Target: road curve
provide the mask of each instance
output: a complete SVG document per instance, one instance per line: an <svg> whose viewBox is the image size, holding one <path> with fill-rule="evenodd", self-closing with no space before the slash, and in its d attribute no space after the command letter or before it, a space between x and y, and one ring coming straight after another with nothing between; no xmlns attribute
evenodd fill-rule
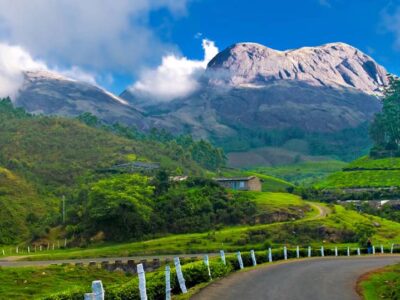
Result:
<svg viewBox="0 0 400 300"><path fill-rule="evenodd" d="M211 300L215 299L222 300L240 299L253 300L349 300L360 299L355 290L355 287L358 277L367 272L391 264L400 263L400 256L379 256L370 257L332 258L320 258L300 260L260 267L246 272L238 272L228 277L213 283L192 297L193 300Z"/></svg>

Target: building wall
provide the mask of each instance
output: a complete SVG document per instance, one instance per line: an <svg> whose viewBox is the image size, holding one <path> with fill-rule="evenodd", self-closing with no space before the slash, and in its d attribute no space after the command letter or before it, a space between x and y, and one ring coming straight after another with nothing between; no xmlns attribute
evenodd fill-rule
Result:
<svg viewBox="0 0 400 300"><path fill-rule="evenodd" d="M256 177L248 181L247 182L248 190L255 191L262 191L262 184L260 179Z"/></svg>

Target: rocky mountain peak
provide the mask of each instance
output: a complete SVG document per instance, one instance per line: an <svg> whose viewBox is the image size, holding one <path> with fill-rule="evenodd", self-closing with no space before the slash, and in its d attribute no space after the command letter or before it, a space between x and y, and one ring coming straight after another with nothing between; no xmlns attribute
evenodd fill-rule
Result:
<svg viewBox="0 0 400 300"><path fill-rule="evenodd" d="M284 80L290 80L301 81L314 86L318 86L338 88L344 87L357 89L366 93L380 95L383 88L387 83L387 71L370 57L358 49L344 43L331 43L316 47L306 47L282 51L272 49L257 43L238 43L224 50L208 63L207 75L211 84L219 85L223 84L236 87L259 87L275 81Z"/></svg>

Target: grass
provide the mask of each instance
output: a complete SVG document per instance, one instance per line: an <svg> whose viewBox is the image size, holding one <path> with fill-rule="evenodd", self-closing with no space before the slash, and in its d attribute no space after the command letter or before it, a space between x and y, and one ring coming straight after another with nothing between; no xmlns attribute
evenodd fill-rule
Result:
<svg viewBox="0 0 400 300"><path fill-rule="evenodd" d="M382 243L386 245L399 242L400 232L400 224L382 218L361 214L338 205L327 208L325 204L307 203L313 207L302 219L279 222L268 224L258 224L251 226L234 226L204 233L180 234L138 242L134 242L115 245L105 245L91 246L85 249L77 248L36 253L23 258L31 260L67 259L78 258L128 256L199 253L216 252L222 249L231 252L239 250L265 250L268 246L277 247L286 244L290 246L299 245L303 246L314 245L340 245L346 243L359 244L356 235L361 225L371 227L373 232L371 237L375 243ZM276 207L288 207L299 204L307 204L295 195L266 193L263 198L256 199L259 205L272 210ZM318 211L322 210L330 210L325 218Z"/></svg>
<svg viewBox="0 0 400 300"><path fill-rule="evenodd" d="M400 264L395 265L386 267L376 272L369 274L360 282L359 281L358 287L362 294L364 299L368 300L383 299L392 300L396 300L400 299Z"/></svg>
<svg viewBox="0 0 400 300"><path fill-rule="evenodd" d="M105 287L109 285L125 283L133 278L123 272L110 272L103 269L83 267L67 266L50 266L48 267L34 267L12 268L0 268L0 299L16 299L20 300L31 299L38 299L56 293L83 288L90 292L91 290L91 282L94 280L102 280Z"/></svg>
<svg viewBox="0 0 400 300"><path fill-rule="evenodd" d="M373 159L368 157L364 157L349 164L343 171L334 173L324 180L316 184L315 187L320 189L351 188L377 188L400 187L400 158Z"/></svg>
<svg viewBox="0 0 400 300"><path fill-rule="evenodd" d="M281 179L296 185L308 185L321 180L325 178L329 175L340 170L346 166L345 162L334 160L326 160L324 161L317 161L303 162L295 164L286 165L271 167L261 167L250 170L257 173L262 174L267 174Z"/></svg>

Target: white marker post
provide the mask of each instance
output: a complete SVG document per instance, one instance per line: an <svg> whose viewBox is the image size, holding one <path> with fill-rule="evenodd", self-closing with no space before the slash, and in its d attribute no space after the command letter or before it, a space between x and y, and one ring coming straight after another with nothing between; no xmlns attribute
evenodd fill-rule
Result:
<svg viewBox="0 0 400 300"><path fill-rule="evenodd" d="M287 254L287 248L285 245L283 250L284 254L284 260L287 260L288 259Z"/></svg>
<svg viewBox="0 0 400 300"><path fill-rule="evenodd" d="M19 247L17 245L16 250L16 254L20 253L19 252Z"/></svg>
<svg viewBox="0 0 400 300"><path fill-rule="evenodd" d="M256 266L257 265L256 258L254 250L251 250L250 252L253 265L254 266Z"/></svg>
<svg viewBox="0 0 400 300"><path fill-rule="evenodd" d="M393 254L394 250L394 245L392 242L391 247L390 253Z"/></svg>
<svg viewBox="0 0 400 300"><path fill-rule="evenodd" d="M335 257L339 256L338 255L338 249L339 248L335 247Z"/></svg>
<svg viewBox="0 0 400 300"><path fill-rule="evenodd" d="M94 294L92 293L85 293L84 296L84 300L96 300Z"/></svg>
<svg viewBox="0 0 400 300"><path fill-rule="evenodd" d="M143 264L138 264L137 267L137 271L139 279L139 283L140 299L143 300L147 300L146 282L145 273L144 269Z"/></svg>
<svg viewBox="0 0 400 300"><path fill-rule="evenodd" d="M357 248L357 255L360 256L361 255L360 248Z"/></svg>
<svg viewBox="0 0 400 300"><path fill-rule="evenodd" d="M104 300L105 298L105 293L102 282L101 280L97 280L92 282L92 293L94 296L94 298L92 299L99 300Z"/></svg>
<svg viewBox="0 0 400 300"><path fill-rule="evenodd" d="M300 256L299 245L298 247L297 245L296 250L296 256L299 260Z"/></svg>
<svg viewBox="0 0 400 300"><path fill-rule="evenodd" d="M379 246L381 247L381 254L384 254L384 250L383 245Z"/></svg>
<svg viewBox="0 0 400 300"><path fill-rule="evenodd" d="M185 294L187 293L187 289L185 283L185 281L183 275L181 266L179 257L175 257L174 260L175 267L176 271L176 273L180 287L181 291Z"/></svg>
<svg viewBox="0 0 400 300"><path fill-rule="evenodd" d="M308 248L308 257L310 258L312 255L312 250L310 245Z"/></svg>
<svg viewBox="0 0 400 300"><path fill-rule="evenodd" d="M324 246L321 246L321 257L322 257L326 256L324 254Z"/></svg>
<svg viewBox="0 0 400 300"><path fill-rule="evenodd" d="M166 297L165 299L167 300L171 300L171 290L170 273L170 267L168 264L165 268L165 277L166 287L165 291Z"/></svg>
<svg viewBox="0 0 400 300"><path fill-rule="evenodd" d="M30 247L28 245L27 251L28 249L28 253L30 253Z"/></svg>
<svg viewBox="0 0 400 300"><path fill-rule="evenodd" d="M53 250L55 250L55 244L53 242L52 249Z"/></svg>
<svg viewBox="0 0 400 300"><path fill-rule="evenodd" d="M42 250L42 245L40 245L40 249L39 247L40 253Z"/></svg>
<svg viewBox="0 0 400 300"><path fill-rule="evenodd" d="M226 265L226 259L225 255L224 250L220 250L220 253L221 259L224 265Z"/></svg>
<svg viewBox="0 0 400 300"><path fill-rule="evenodd" d="M205 255L204 258L204 262L207 267L209 278L210 276L210 280L212 280L211 272L210 268L209 259L208 255Z"/></svg>
<svg viewBox="0 0 400 300"><path fill-rule="evenodd" d="M237 257L240 269L243 269L244 268L243 263L243 262L240 251L238 251L236 255L237 255Z"/></svg>
<svg viewBox="0 0 400 300"><path fill-rule="evenodd" d="M376 246L372 246L372 253L374 256L376 252L375 247Z"/></svg>
<svg viewBox="0 0 400 300"><path fill-rule="evenodd" d="M270 247L268 250L268 259L271 264L273 260L272 257L272 250Z"/></svg>
<svg viewBox="0 0 400 300"><path fill-rule="evenodd" d="M348 246L347 251L347 256L350 256L350 248Z"/></svg>
<svg viewBox="0 0 400 300"><path fill-rule="evenodd" d="M4 249L2 250L3 256L5 256L5 250Z"/></svg>

